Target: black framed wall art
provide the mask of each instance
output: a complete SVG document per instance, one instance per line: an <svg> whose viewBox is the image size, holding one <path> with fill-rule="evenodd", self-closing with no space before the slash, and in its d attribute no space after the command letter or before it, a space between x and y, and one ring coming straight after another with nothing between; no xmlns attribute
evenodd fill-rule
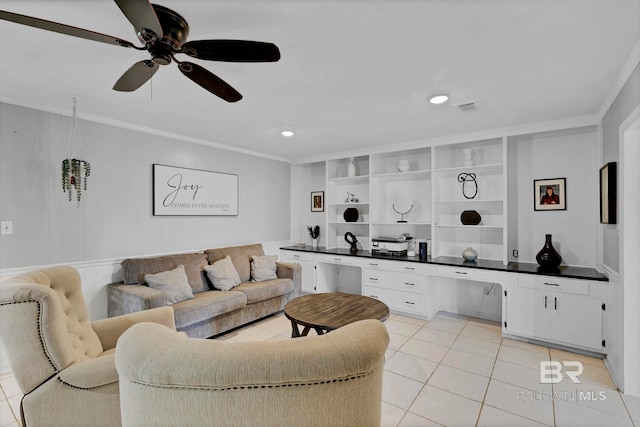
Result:
<svg viewBox="0 0 640 427"><path fill-rule="evenodd" d="M566 210L566 178L555 178L551 179L544 179L534 180L534 211L547 211Z"/></svg>
<svg viewBox="0 0 640 427"><path fill-rule="evenodd" d="M617 162L609 162L600 168L600 223L605 224L617 224Z"/></svg>
<svg viewBox="0 0 640 427"><path fill-rule="evenodd" d="M314 212L324 212L324 191L313 191L315 192L311 192L311 211Z"/></svg>

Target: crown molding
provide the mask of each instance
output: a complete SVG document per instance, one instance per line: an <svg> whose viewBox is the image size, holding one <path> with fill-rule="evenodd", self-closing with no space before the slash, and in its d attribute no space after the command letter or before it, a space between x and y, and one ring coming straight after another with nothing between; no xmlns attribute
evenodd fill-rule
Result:
<svg viewBox="0 0 640 427"><path fill-rule="evenodd" d="M291 159L245 149L239 148L224 144L202 139L160 130L131 123L112 119L100 116L78 112L77 117L83 120L148 134L206 146L210 147L268 159L287 163L291 163ZM34 105L13 99L0 96L0 102L40 111L71 117L71 110L63 109L50 106Z"/></svg>

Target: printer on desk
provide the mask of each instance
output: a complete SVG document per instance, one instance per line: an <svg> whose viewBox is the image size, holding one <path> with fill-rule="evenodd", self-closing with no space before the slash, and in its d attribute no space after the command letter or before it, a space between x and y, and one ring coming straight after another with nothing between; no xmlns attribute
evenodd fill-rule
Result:
<svg viewBox="0 0 640 427"><path fill-rule="evenodd" d="M394 256L407 256L407 253L411 237L390 237L380 236L372 239L372 254Z"/></svg>

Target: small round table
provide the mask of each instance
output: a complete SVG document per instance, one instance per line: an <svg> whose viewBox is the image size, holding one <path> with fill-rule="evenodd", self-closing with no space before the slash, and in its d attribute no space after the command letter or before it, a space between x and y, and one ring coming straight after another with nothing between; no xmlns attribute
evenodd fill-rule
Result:
<svg viewBox="0 0 640 427"><path fill-rule="evenodd" d="M384 321L389 317L389 310L385 303L366 296L337 292L325 293L305 295L293 299L285 305L284 314L292 322L292 338L307 336L312 327L319 335L360 320L373 319ZM303 326L303 332L299 330L298 325Z"/></svg>

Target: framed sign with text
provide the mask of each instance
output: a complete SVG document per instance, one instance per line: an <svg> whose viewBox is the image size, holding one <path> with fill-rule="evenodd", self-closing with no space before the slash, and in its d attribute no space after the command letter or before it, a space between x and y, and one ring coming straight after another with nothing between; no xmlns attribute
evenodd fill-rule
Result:
<svg viewBox="0 0 640 427"><path fill-rule="evenodd" d="M199 170L158 164L153 164L153 216L238 216L238 175Z"/></svg>

